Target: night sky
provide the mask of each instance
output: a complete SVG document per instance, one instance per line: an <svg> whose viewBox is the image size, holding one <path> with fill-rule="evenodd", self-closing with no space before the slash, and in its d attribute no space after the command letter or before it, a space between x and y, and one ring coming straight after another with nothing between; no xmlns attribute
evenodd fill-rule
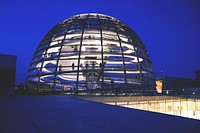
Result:
<svg viewBox="0 0 200 133"><path fill-rule="evenodd" d="M24 82L33 54L44 35L54 26L61 21L74 15L84 13L99 13L112 16L120 20L130 26L140 37L147 49L153 63L154 72L159 73L156 75L190 78L195 78L194 70L200 70L200 4L199 0L34 0L30 1L26 0L0 0L0 54L9 54L17 56L17 64L16 81L17 83Z"/></svg>

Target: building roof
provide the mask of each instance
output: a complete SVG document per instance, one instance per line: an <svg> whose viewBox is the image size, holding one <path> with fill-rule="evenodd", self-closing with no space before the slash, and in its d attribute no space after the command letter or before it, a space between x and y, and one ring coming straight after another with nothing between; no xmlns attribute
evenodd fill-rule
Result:
<svg viewBox="0 0 200 133"><path fill-rule="evenodd" d="M17 56L14 55L0 54L0 68L4 68L15 69L16 68L16 64Z"/></svg>
<svg viewBox="0 0 200 133"><path fill-rule="evenodd" d="M147 132L160 133L160 132L165 133L195 133L199 132L200 128L200 121L196 120L172 116L133 109L131 109L115 106L81 100L80 100L68 95L52 95L50 96L24 96L4 97L0 97L0 121L1 125L0 132L4 132L8 133L13 132L21 132L19 133L27 132L32 133L37 132L44 133L49 132L54 133L65 133L63 132L72 133L88 133L92 132L99 133L143 133Z"/></svg>

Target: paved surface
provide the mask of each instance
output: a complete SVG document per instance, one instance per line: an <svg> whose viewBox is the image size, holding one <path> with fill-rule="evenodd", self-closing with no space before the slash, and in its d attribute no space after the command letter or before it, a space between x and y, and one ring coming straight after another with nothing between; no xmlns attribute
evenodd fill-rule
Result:
<svg viewBox="0 0 200 133"><path fill-rule="evenodd" d="M200 121L196 120L161 114L131 109L108 105L76 99L70 96L66 95L53 95L51 96L26 96L0 97L0 133L200 133Z"/></svg>

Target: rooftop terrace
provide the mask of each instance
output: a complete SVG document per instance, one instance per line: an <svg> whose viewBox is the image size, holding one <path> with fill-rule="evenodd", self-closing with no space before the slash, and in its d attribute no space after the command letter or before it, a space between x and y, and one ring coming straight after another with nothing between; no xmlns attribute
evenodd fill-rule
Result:
<svg viewBox="0 0 200 133"><path fill-rule="evenodd" d="M110 105L77 99L78 98L68 95L47 95L43 96L18 96L6 97L0 96L0 133L11 133L15 132L20 133L55 133L91 133L89 132L96 133L143 133L148 132L161 133L199 133L200 129L200 121L191 119L150 112Z"/></svg>

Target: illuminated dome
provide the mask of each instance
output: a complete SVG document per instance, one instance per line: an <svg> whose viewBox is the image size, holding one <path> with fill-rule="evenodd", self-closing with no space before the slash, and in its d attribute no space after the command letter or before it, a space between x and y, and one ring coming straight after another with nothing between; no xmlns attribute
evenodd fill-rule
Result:
<svg viewBox="0 0 200 133"><path fill-rule="evenodd" d="M27 77L27 82L30 88L35 88L39 91L50 89L53 91L92 91L96 92L118 90L120 91L144 89L149 88L152 84L152 75L153 77L151 62L148 54L142 42L133 30L128 27L127 25L112 17L100 14L81 14L69 18L59 23L50 30L44 37L37 48L32 59L30 66L29 73Z"/></svg>

